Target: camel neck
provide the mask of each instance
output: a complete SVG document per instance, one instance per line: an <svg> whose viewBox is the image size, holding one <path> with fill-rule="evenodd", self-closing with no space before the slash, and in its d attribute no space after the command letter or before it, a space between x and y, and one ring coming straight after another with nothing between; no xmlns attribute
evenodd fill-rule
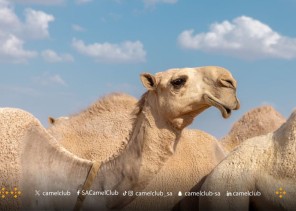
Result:
<svg viewBox="0 0 296 211"><path fill-rule="evenodd" d="M128 144L125 150L116 158L112 161L107 162L101 169L104 186L103 189L110 189L117 190L120 194L125 191L134 190L132 191L142 190L157 173L168 159L173 154L180 135L181 131L176 129L164 119L162 119L157 108L150 105L155 104L153 97L148 95L142 109L138 115ZM132 200L132 197L116 197L116 199L112 199L109 204L112 207L117 207L129 203L125 200Z"/></svg>

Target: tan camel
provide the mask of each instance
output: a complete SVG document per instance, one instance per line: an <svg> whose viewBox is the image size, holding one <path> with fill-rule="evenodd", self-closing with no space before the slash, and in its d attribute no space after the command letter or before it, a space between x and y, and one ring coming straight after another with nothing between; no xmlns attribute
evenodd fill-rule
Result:
<svg viewBox="0 0 296 211"><path fill-rule="evenodd" d="M221 147L216 139L210 135L202 131L184 129L181 137L173 156L169 158L165 165L163 167L145 188L144 190L138 193L138 197L124 208L124 210L171 210L180 200L184 198L190 189L196 184L202 184L203 180L226 155L223 148ZM145 193L156 193L156 196L145 196ZM185 211L187 206L188 202L186 199L186 203L181 205ZM181 190L182 196L178 195Z"/></svg>
<svg viewBox="0 0 296 211"><path fill-rule="evenodd" d="M200 206L201 210L248 210L252 209L261 210L296 210L296 143L296 111L294 111L288 120L276 131L263 136L255 137L243 143L215 168L206 180L202 187L201 191L219 191L222 197L200 197Z"/></svg>
<svg viewBox="0 0 296 211"><path fill-rule="evenodd" d="M1 189L0 210L54 210L68 210L73 209L77 196L76 192L84 182L92 164L91 162L77 157L64 149L47 133L46 129L42 127L39 121L30 114L22 110L9 108L0 108L0 173ZM56 192L57 190L64 191L65 194L71 193L71 195L55 197L51 196L46 197L42 193Z"/></svg>
<svg viewBox="0 0 296 211"><path fill-rule="evenodd" d="M220 148L219 143L215 138L201 131L195 130L183 130L182 135L173 156L169 158L165 165L143 191L144 192L149 192L157 190L164 193L171 192L174 194L169 197L155 196L153 198L142 196L138 197L130 204L125 208L126 210L133 209L149 209L153 210L158 209L169 210L182 199L182 200L178 205L179 209L193 209L195 204L196 196L185 196L185 192L187 192L195 185L199 187L205 177L225 156L226 152L223 153L223 149ZM276 111L272 106L263 106L251 110L245 114L235 123L227 136L222 139L222 143L223 147L230 151L238 145L249 138L260 135L266 134L275 130L285 121L283 116ZM54 121L65 121L69 118L61 117ZM179 190L183 193L182 197L178 196ZM182 176L182 180L180 180L180 173ZM199 161L203 159L203 163ZM154 203L151 203L152 198Z"/></svg>
<svg viewBox="0 0 296 211"><path fill-rule="evenodd" d="M268 133L273 132L281 126L286 120L286 119L271 106L262 106L251 110L242 116L233 126L230 131L225 137L221 139L221 144L226 150L231 151L239 145L246 140L260 135L264 135Z"/></svg>
<svg viewBox="0 0 296 211"><path fill-rule="evenodd" d="M138 101L134 97L124 94L113 94L102 98L80 113L69 117L62 117L55 119L49 116L49 122L52 126L48 128L48 132L52 135L67 149L80 157L90 160L97 160L101 161L119 153L127 144L127 138L131 132L134 119L133 111Z"/></svg>
<svg viewBox="0 0 296 211"><path fill-rule="evenodd" d="M68 210L73 208L77 197L76 190L81 188L91 165L89 161L83 160L74 156L62 149L50 135L48 135L38 121L30 114L21 110L20 109L0 109L0 131L1 143L0 169L1 187L8 191L13 190L18 195L16 199L10 194L1 200L1 210L13 210L18 208L26 210L37 209L35 210L50 209L64 209ZM88 202L92 200L85 200L85 207L92 208L101 207L97 196L92 205ZM43 196L51 192L56 192L57 190L62 191L67 195L55 197ZM191 138L196 136L195 132L185 132L189 135L188 140L192 140ZM197 144L193 142L186 146L191 147ZM202 138L213 139L207 135ZM204 144L208 144L207 139ZM17 192L13 188L18 188ZM179 167L184 166L180 163ZM180 152L177 149L176 153ZM192 162L199 162L197 160Z"/></svg>
<svg viewBox="0 0 296 211"><path fill-rule="evenodd" d="M173 207L176 210L194 210L197 197L196 195L190 195L188 191L194 186L199 188L206 177L213 169L225 156L218 147L220 143L213 137L201 131L195 130L183 130L183 132L175 153L144 190L147 192L155 190L174 193L172 197L144 197L142 196L137 198L130 204L126 208L126 210L132 209L133 210L147 209L154 210L172 210ZM226 137L222 139L222 146L227 149L226 154L239 144L251 137L266 134L275 130L285 121L283 116L276 111L272 106L264 106L253 109L242 116L233 126L230 132ZM182 197L177 195L180 190L182 193Z"/></svg>
<svg viewBox="0 0 296 211"><path fill-rule="evenodd" d="M197 115L211 106L217 107L225 118L229 116L232 109L239 109L239 103L236 97L236 82L228 71L219 67L203 67L199 68L193 68L173 69L163 72L158 73L154 76L150 74L142 74L141 79L148 91L143 96L134 109L134 113L129 119L133 119L132 128L132 132L126 137L122 137L128 140L128 144L119 156L104 164L100 170L100 182L102 190L111 189L115 189L121 193L127 190L141 191L157 173L166 162L175 152L183 128L190 124ZM137 196L125 197L120 194L115 198L110 198L106 200L109 207L123 207ZM87 154L91 151L96 151L109 146L101 145L99 149L96 149L90 145L86 144L84 148L79 148ZM63 143L61 134L55 134L51 128L51 134ZM213 163L216 164L217 160L221 159L218 154L219 159L213 158ZM70 148L76 146L69 144ZM71 116L67 121L71 122ZM216 150L220 150L223 152L218 146ZM115 133L116 128L111 132Z"/></svg>

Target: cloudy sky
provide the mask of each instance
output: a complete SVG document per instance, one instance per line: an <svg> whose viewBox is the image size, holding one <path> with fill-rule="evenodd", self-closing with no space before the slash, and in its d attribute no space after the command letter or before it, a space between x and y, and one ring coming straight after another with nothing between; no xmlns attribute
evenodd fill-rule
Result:
<svg viewBox="0 0 296 211"><path fill-rule="evenodd" d="M252 108L268 104L273 106L287 118L296 105L296 29L295 25L296 15L296 0L264 0L260 1L228 0L223 1L213 0L74 0L53 0L49 1L39 0L0 0L0 70L2 74L0 78L0 107L16 107L24 109L34 114L46 127L48 115L56 117L76 113L100 97L111 92L126 92L138 98L144 91L139 79L139 73L144 72L154 73L174 67L190 67L212 65L223 66L231 71L238 82L238 95L242 105L241 109L233 114L231 118L224 120L217 109L210 109L199 116L191 127L202 129L218 137L225 135L233 123L244 113Z"/></svg>

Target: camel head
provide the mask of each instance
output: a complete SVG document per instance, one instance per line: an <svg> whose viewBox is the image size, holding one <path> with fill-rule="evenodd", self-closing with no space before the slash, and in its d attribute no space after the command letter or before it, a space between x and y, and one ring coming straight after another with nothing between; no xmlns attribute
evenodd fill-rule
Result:
<svg viewBox="0 0 296 211"><path fill-rule="evenodd" d="M236 90L237 86L236 81L228 70L221 67L211 66L207 66L205 67L172 69L152 75L148 73L141 74L141 81L148 91L148 94L152 95L155 99L154 101L159 113L177 128L181 129L192 123L195 117L208 108L214 106L220 110L223 117L227 118L231 115L231 111L239 109L240 105L239 101L236 96Z"/></svg>

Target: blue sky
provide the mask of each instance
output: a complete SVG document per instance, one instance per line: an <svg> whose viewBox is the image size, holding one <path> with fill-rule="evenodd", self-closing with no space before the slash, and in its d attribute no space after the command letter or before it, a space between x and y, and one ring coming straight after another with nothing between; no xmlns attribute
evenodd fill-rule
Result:
<svg viewBox="0 0 296 211"><path fill-rule="evenodd" d="M138 98L144 91L139 79L139 73L144 72L154 73L175 67L189 67L213 65L222 66L230 70L238 82L238 96L241 101L241 109L237 111L227 120L223 119L217 109L211 108L198 117L191 127L204 130L218 137L225 135L233 123L244 113L252 108L267 104L274 106L281 113L287 117L296 105L296 98L293 94L296 90L296 30L295 26L296 14L296 0L290 0L227 0L223 1L213 0L77 0L53 0L49 1L39 0L0 0L0 70L2 74L0 78L0 107L16 107L24 109L34 114L46 127L48 115L55 117L77 113L100 97L112 92L126 92Z"/></svg>

